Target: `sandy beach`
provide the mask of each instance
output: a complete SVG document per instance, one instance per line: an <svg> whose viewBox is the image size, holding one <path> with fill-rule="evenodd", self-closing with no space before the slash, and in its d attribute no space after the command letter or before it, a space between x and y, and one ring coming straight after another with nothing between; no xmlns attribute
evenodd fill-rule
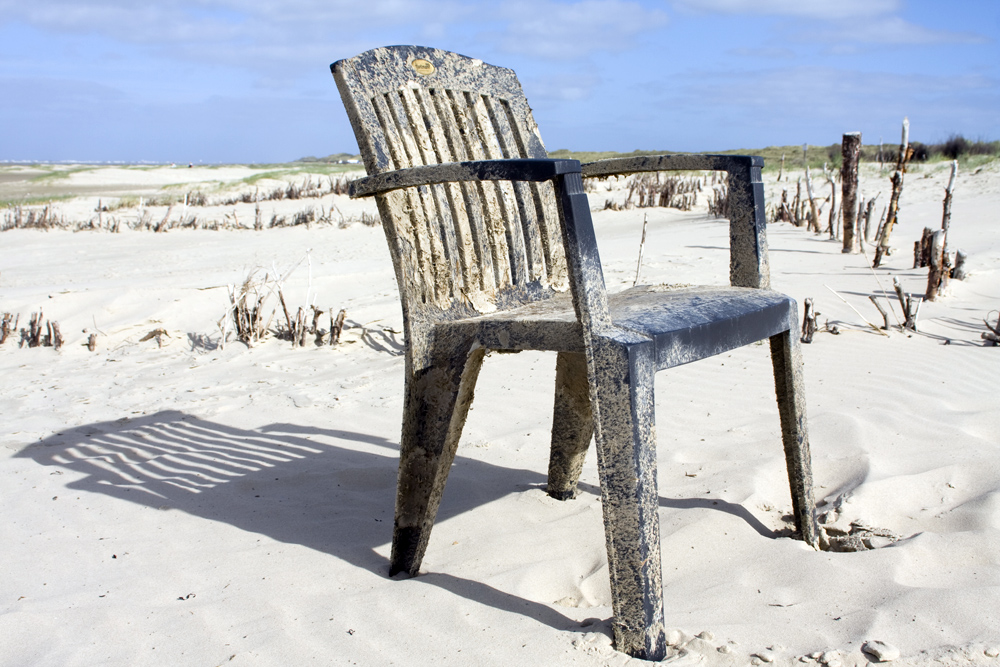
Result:
<svg viewBox="0 0 1000 667"><path fill-rule="evenodd" d="M590 451L577 499L560 503L544 494L556 355L549 353L491 354L486 360L420 577L388 579L403 382L402 320L390 258L373 204L330 193L315 197L217 203L242 193L267 193L307 179L319 189L361 172L299 167L1 167L0 200L33 197L30 207L66 224L0 232L0 312L58 321L65 343L61 349L19 347L20 333L0 345L0 477L3 481L0 599L0 665L641 665L610 646L611 604L595 455ZM915 165L907 176L891 254L874 272L863 254L842 254L840 241L780 222L768 226L772 286L798 300L814 299L821 329L803 351L816 498L827 530L870 529L872 549L849 553L817 551L781 535L790 507L767 345L752 346L658 374L656 414L664 595L671 665L866 665L876 661L865 642L883 642L898 665L1000 665L1000 348L984 346L981 335L1000 309L1000 164L996 161L958 173L948 246L968 253L967 276L920 309L917 332L872 329L883 321L868 297L879 294L899 318L892 280L922 296L928 269L912 269L913 247L924 227L940 228L948 162ZM644 216L649 216L641 283L723 284L728 278L728 224L707 214L707 189L690 212L667 208L601 210L606 199L624 199L624 183L597 183L590 196L608 289L632 286ZM251 348L223 334L230 289L252 274L280 276L289 309L316 307L347 315L340 344L297 347L272 335ZM864 165L861 192L888 202L890 175ZM799 172L779 184L770 170L764 176L769 204L794 191ZM276 326L285 319L275 295L265 302ZM208 207L182 203L193 191L206 193ZM163 233L138 228L145 214L152 225L166 219ZM312 209L313 219L293 225L297 214Z"/></svg>

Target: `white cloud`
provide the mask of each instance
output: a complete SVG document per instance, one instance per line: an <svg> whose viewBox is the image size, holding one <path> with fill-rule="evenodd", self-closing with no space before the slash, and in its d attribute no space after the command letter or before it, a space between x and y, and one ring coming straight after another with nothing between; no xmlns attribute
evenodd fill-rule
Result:
<svg viewBox="0 0 1000 667"><path fill-rule="evenodd" d="M663 89L661 93L668 103L681 108L714 108L724 114L738 111L748 118L762 119L795 117L830 126L841 132L876 125L876 121L899 121L908 114L923 141L933 140L944 132L941 128L948 123L959 124L962 118L969 118L968 127L985 127L987 122L986 111L996 98L997 82L982 74L964 74L953 76L852 71L823 67L794 67L752 71L714 72L693 73L674 90Z"/></svg>
<svg viewBox="0 0 1000 667"><path fill-rule="evenodd" d="M673 0L672 4L677 7L697 11L713 13L771 15L841 20L877 16L898 10L901 4L900 0Z"/></svg>
<svg viewBox="0 0 1000 667"><path fill-rule="evenodd" d="M513 0L501 4L488 0L290 0L279 3L268 0L162 0L157 3L135 3L131 0L0 0L0 24L17 21L45 31L69 35L98 35L116 42L133 45L151 54L210 64L223 64L261 71L265 75L299 70L385 44L418 43L454 48L473 48L479 53L501 52L554 60L581 58L597 53L628 50L638 35L666 23L665 11L647 9L634 0Z"/></svg>
<svg viewBox="0 0 1000 667"><path fill-rule="evenodd" d="M736 14L782 17L790 19L804 19L809 22L795 27L787 38L800 42L820 42L837 44L832 50L836 53L853 53L859 51L857 44L873 44L912 45L950 43L980 43L988 40L980 35L939 30L911 22L897 15L902 9L901 0L671 0L671 4L678 9L703 13Z"/></svg>
<svg viewBox="0 0 1000 667"><path fill-rule="evenodd" d="M858 25L844 26L825 33L820 33L815 36L822 41L830 41L903 45L913 45L947 43L982 43L988 41L985 37L971 33L963 33L931 29L909 22L899 16L881 17Z"/></svg>
<svg viewBox="0 0 1000 667"><path fill-rule="evenodd" d="M602 51L616 52L628 49L639 34L664 25L667 19L664 12L645 9L640 3L623 0L585 0L573 3L555 2L551 0L536 2L519 0L503 4L501 17L506 20L506 26L498 38L499 45L504 51L552 59L571 59Z"/></svg>
<svg viewBox="0 0 1000 667"><path fill-rule="evenodd" d="M594 76L578 72L569 72L559 75L541 76L527 76L522 79L522 84L528 97L533 103L542 104L550 101L565 102L577 102L585 99L590 95L594 88L601 84L601 80Z"/></svg>

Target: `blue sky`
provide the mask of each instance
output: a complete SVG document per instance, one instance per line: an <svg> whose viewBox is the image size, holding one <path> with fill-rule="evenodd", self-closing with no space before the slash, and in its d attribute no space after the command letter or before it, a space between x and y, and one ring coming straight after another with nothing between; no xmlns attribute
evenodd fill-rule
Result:
<svg viewBox="0 0 1000 667"><path fill-rule="evenodd" d="M865 143L898 142L901 119L909 115L912 139L930 143L960 132L968 138L1000 139L1000 0L471 0L285 0L162 0L154 4L124 0L0 0L0 160L80 161L273 162L356 150L356 144L327 65L382 44L419 44L452 50L517 70L548 149L611 150L658 149L692 151L838 142L843 132L862 131Z"/></svg>

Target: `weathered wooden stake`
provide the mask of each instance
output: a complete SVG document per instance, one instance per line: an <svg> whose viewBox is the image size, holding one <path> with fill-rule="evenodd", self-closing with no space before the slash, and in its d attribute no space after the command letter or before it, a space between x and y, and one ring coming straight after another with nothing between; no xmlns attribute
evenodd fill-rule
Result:
<svg viewBox="0 0 1000 667"><path fill-rule="evenodd" d="M958 170L958 160L953 160L951 166L951 173L948 186L946 188L946 193L943 205L942 229L946 235L950 228L951 210L953 190Z"/></svg>
<svg viewBox="0 0 1000 667"><path fill-rule="evenodd" d="M94 352L96 349L97 338L97 334L93 333L88 335L88 340L87 347L90 352Z"/></svg>
<svg viewBox="0 0 1000 667"><path fill-rule="evenodd" d="M842 167L841 172L843 207L843 242L842 253L852 253L856 251L855 231L857 220L856 213L857 205L858 171L862 137L860 132L843 133L842 142Z"/></svg>
<svg viewBox="0 0 1000 667"><path fill-rule="evenodd" d="M922 300L919 298L915 299L911 296L906 294L903 289L898 277L894 277L893 282L894 288L901 305L904 317L904 328L916 331L917 319Z"/></svg>
<svg viewBox="0 0 1000 667"><path fill-rule="evenodd" d="M43 318L43 313L41 310L36 314L32 314L29 323L29 329L27 333L27 343L29 348L37 347L42 344ZM22 330L22 340L24 337L24 333Z"/></svg>
<svg viewBox="0 0 1000 667"><path fill-rule="evenodd" d="M921 240L914 243L914 261L913 268L921 268L929 266L931 259L930 255L931 243L934 231L931 227L925 227L922 233Z"/></svg>
<svg viewBox="0 0 1000 667"><path fill-rule="evenodd" d="M925 293L925 300L930 301L935 301L945 278L944 255L945 230L939 230L932 233L929 254L929 264L928 281Z"/></svg>
<svg viewBox="0 0 1000 667"><path fill-rule="evenodd" d="M346 309L341 309L338 314L335 321L331 320L331 330L330 345L339 344L341 335L343 328L346 315ZM332 319L333 308L330 312Z"/></svg>
<svg viewBox="0 0 1000 667"><path fill-rule="evenodd" d="M864 241L863 230L863 225L865 206L864 197L859 192L858 199L858 207L855 228L855 240L856 246L860 248Z"/></svg>
<svg viewBox="0 0 1000 667"><path fill-rule="evenodd" d="M828 227L827 231L830 235L830 238L836 238L837 234L837 227L841 213L838 205L835 181L831 172L827 168L826 162L824 166L823 172L831 191L829 199L831 204L828 220Z"/></svg>
<svg viewBox="0 0 1000 667"><path fill-rule="evenodd" d="M16 316L11 313L3 313L2 318L0 321L0 344L4 343L12 331L16 331L19 320L19 315Z"/></svg>
<svg viewBox="0 0 1000 667"><path fill-rule="evenodd" d="M800 176L797 181L796 195L793 204L793 224L798 227L802 225L801 212L801 192L802 180Z"/></svg>
<svg viewBox="0 0 1000 667"><path fill-rule="evenodd" d="M821 233L818 214L813 192L810 170L807 164L805 171L805 175L807 188L807 193L810 207L811 217L810 224L806 227L817 233Z"/></svg>
<svg viewBox="0 0 1000 667"><path fill-rule="evenodd" d="M295 331L292 320L289 314L281 289L279 287L278 293L279 297L279 301L283 309L289 334L294 345L296 339L295 335Z"/></svg>
<svg viewBox="0 0 1000 667"><path fill-rule="evenodd" d="M785 154L783 153L782 153L780 166L779 170L779 174L777 180L779 183L782 179L784 170L785 157Z"/></svg>
<svg viewBox="0 0 1000 667"><path fill-rule="evenodd" d="M913 152L909 145L909 125L908 118L904 118L901 143L895 171L891 179L892 187L892 193L889 206L888 216L883 227L873 263L873 268L880 266L882 256L890 253L889 240L894 225L898 219L899 201L903 186L903 176Z"/></svg>
<svg viewBox="0 0 1000 667"><path fill-rule="evenodd" d="M811 343L814 335L817 329L817 318L819 314L814 308L814 303L812 298L806 298L804 301L804 313L802 327L801 342L807 344Z"/></svg>
<svg viewBox="0 0 1000 667"><path fill-rule="evenodd" d="M648 218L644 213L642 232L638 255L637 265L635 278L632 286L637 286L639 280L642 262L644 246L646 237Z"/></svg>
<svg viewBox="0 0 1000 667"><path fill-rule="evenodd" d="M965 267L965 263L967 259L966 253L960 249L956 251L954 265L951 271L951 279L956 280L964 280L966 276Z"/></svg>

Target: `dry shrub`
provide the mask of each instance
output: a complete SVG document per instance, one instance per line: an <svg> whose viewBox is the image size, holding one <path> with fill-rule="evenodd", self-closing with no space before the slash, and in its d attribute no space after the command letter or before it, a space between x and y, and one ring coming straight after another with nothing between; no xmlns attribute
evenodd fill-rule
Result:
<svg viewBox="0 0 1000 667"><path fill-rule="evenodd" d="M225 344L229 332L228 327L230 320L238 340L249 347L266 338L274 310L272 310L266 321L264 303L268 295L273 292L273 283L266 272L262 280L256 279L256 270L252 270L238 289L231 285L227 286L230 302L230 307L219 323L222 334L221 346Z"/></svg>

